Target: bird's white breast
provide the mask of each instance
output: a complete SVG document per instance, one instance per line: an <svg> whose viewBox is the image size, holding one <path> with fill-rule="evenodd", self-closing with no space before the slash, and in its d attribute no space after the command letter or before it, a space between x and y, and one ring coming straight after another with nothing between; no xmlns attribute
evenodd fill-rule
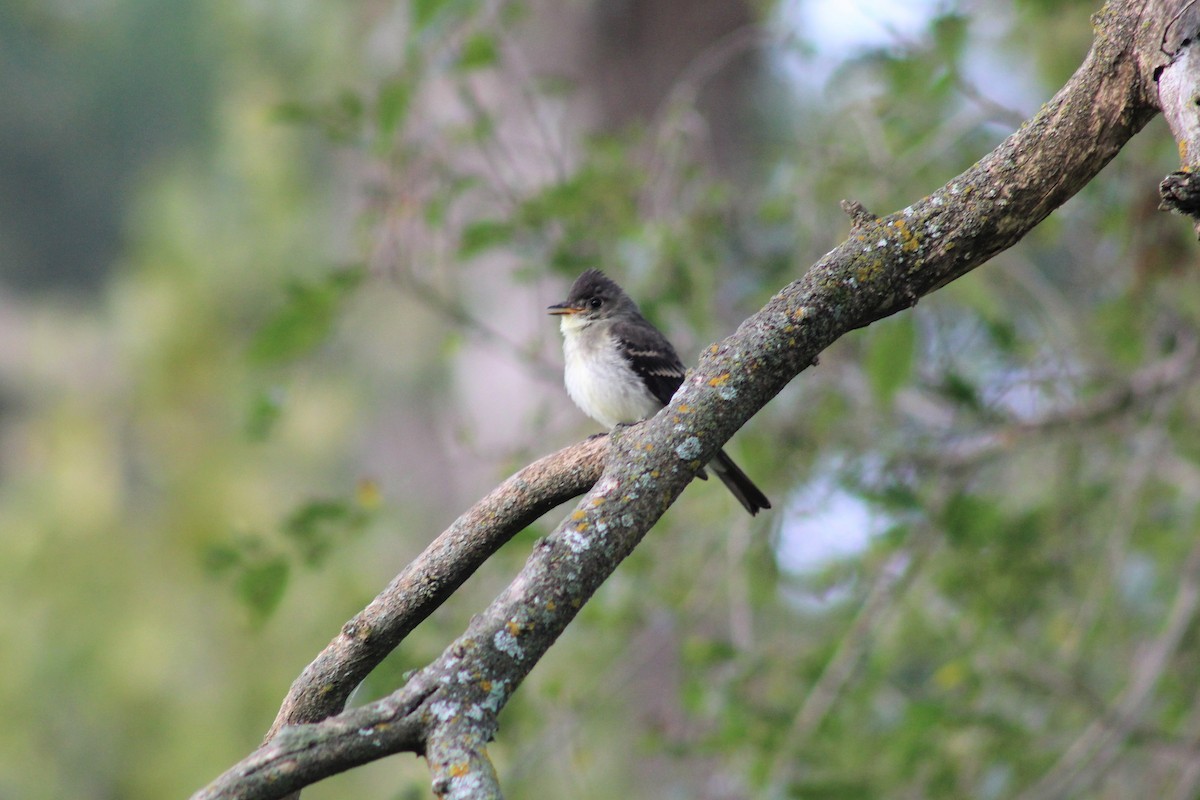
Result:
<svg viewBox="0 0 1200 800"><path fill-rule="evenodd" d="M647 418L657 412L662 406L646 388L640 376L635 373L622 355L603 323L583 327L569 316L563 316L561 325L564 336L565 383L569 396L586 414L609 429L620 423L631 423Z"/></svg>

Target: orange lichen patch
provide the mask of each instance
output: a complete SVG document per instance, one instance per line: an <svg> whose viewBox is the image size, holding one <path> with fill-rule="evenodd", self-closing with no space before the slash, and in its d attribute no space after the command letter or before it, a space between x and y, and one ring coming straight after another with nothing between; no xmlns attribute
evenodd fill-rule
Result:
<svg viewBox="0 0 1200 800"><path fill-rule="evenodd" d="M1186 141L1182 140L1178 142L1178 153L1181 164L1185 165L1184 171L1188 171L1188 149L1188 145Z"/></svg>
<svg viewBox="0 0 1200 800"><path fill-rule="evenodd" d="M452 777L461 777L467 774L470 770L470 765L466 762L460 762L450 766L449 772Z"/></svg>
<svg viewBox="0 0 1200 800"><path fill-rule="evenodd" d="M557 607L556 603L553 601L547 601L545 605L545 609L550 612L554 612Z"/></svg>
<svg viewBox="0 0 1200 800"><path fill-rule="evenodd" d="M577 510L572 513L571 518L577 521L583 519L587 514L582 510Z"/></svg>
<svg viewBox="0 0 1200 800"><path fill-rule="evenodd" d="M690 405L685 403L680 405L677 411L682 414L690 413L691 409Z"/></svg>
<svg viewBox="0 0 1200 800"><path fill-rule="evenodd" d="M724 385L730 378L730 373L726 372L709 380L708 385L715 388Z"/></svg>
<svg viewBox="0 0 1200 800"><path fill-rule="evenodd" d="M920 248L920 242L917 236L908 228L907 223L903 220L895 220L892 225L897 230L901 244L901 248L906 252L914 252Z"/></svg>
<svg viewBox="0 0 1200 800"><path fill-rule="evenodd" d="M518 623L514 621L508 621L506 624L506 628L510 634L514 636L518 635L522 631L522 626Z"/></svg>
<svg viewBox="0 0 1200 800"><path fill-rule="evenodd" d="M486 692L490 692L492 688L493 684L491 680L485 679L480 682L480 688Z"/></svg>

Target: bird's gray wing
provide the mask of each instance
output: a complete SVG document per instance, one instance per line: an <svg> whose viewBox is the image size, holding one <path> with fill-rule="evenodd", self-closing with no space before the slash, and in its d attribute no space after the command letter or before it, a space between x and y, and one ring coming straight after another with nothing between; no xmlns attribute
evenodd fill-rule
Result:
<svg viewBox="0 0 1200 800"><path fill-rule="evenodd" d="M613 333L624 356L636 374L640 376L648 389L657 400L664 405L668 403L681 384L685 375L685 369L676 352L667 339L649 323L643 319L636 322L619 321L614 325Z"/></svg>

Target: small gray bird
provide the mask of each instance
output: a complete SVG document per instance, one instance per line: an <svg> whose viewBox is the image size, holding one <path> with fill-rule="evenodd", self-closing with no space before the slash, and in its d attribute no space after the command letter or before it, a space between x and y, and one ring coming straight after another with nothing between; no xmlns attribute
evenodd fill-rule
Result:
<svg viewBox="0 0 1200 800"><path fill-rule="evenodd" d="M561 330L564 337L565 383L569 395L579 408L596 421L610 429L621 423L633 423L653 416L670 401L685 377L685 369L675 350L662 333L643 317L634 301L613 281L596 268L584 272L573 284L566 301L549 307L548 313L561 316ZM771 505L765 496L722 449L708 466L712 469L752 516Z"/></svg>

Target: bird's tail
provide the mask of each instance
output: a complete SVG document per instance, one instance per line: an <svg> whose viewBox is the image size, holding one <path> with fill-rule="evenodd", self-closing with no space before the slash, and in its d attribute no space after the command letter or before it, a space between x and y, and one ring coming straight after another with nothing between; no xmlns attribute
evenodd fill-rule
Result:
<svg viewBox="0 0 1200 800"><path fill-rule="evenodd" d="M709 465L720 479L751 515L755 515L759 510L768 509L772 506L767 498L742 470L737 466L725 451L721 450Z"/></svg>

